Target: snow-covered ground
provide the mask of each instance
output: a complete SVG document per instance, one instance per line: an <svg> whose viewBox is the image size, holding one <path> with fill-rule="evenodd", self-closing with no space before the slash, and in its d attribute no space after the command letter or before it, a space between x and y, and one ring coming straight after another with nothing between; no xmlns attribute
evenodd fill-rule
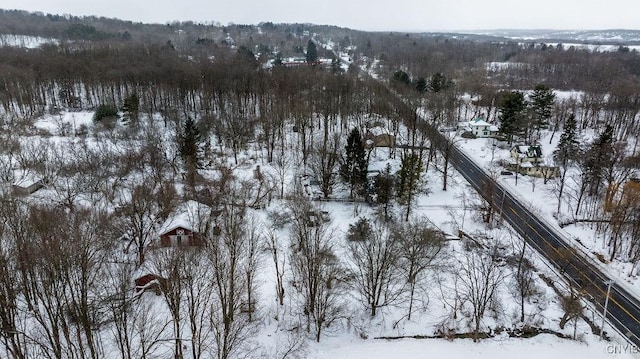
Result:
<svg viewBox="0 0 640 359"><path fill-rule="evenodd" d="M560 229L557 218L571 218L571 213L565 213L567 206L562 206L562 211L558 217L556 213L558 200L553 193L554 180L550 180L545 186L542 179L528 176L517 176L517 185L515 175L499 175L498 181L513 194L519 197L524 201L559 232L564 233L567 241L586 255L594 259L593 262L598 265L621 285L640 296L640 281L637 275L629 276L631 264L614 261L605 264L598 260L594 253L602 254L607 257L607 250L605 246L605 240L602 235L588 225L571 225ZM460 140L459 147L479 164L488 171L499 173L502 168L496 164L492 164L492 155L495 162L509 158L509 149L493 148L493 140L486 138ZM549 139L552 133L548 132L540 141L542 152L545 157L551 156L557 145L561 133L556 133L550 144Z"/></svg>
<svg viewBox="0 0 640 359"><path fill-rule="evenodd" d="M336 358L416 358L445 356L449 358L483 358L544 357L553 358L576 357L592 359L607 358L637 358L637 348L630 346L621 338L614 333L612 342L600 341L597 336L592 334L588 325L580 320L577 327L579 341L559 338L551 334L541 334L530 339L511 338L501 335L475 343L470 339L375 339L382 337L432 336L442 321L450 320L450 309L447 305L447 293L433 289L440 285L435 277L428 281L428 288L422 306L410 321L402 320L404 305L385 309L381 317L373 319L363 316L351 323L352 327L329 330L320 343L311 343L308 349L308 357L321 359ZM473 214L464 209L461 200L472 201L473 191L459 174L454 170L447 191L442 190L441 175L428 170L428 193L419 197L412 216L416 218L425 218L435 226L447 233L455 233L456 229L462 229L468 233L499 242L508 249L519 244L520 240L505 226L489 230L472 218ZM557 296L547 287L540 283L541 296L536 300L538 304L528 305L527 312L540 326L571 336L573 328L559 329L558 322L563 313L560 307ZM508 288L513 282L508 276L499 295L503 314L488 316L484 321L485 326L508 325L518 321L513 319L518 309ZM338 230L336 238L343 238L348 224L353 223L356 217L353 206L349 204L325 202L321 206L331 214L332 223ZM521 190L523 199L535 202L543 191L541 182L535 193L529 194L531 187L521 176L517 187L512 183L513 179L505 176L500 181L517 193ZM487 139L475 139L460 144L480 163L486 162L490 155L487 149ZM562 288L562 281L537 253L529 253L538 273L555 278L557 284ZM383 168L388 163L397 164L385 150L378 149L372 155L370 168ZM453 263L465 255L463 240L448 242L446 256L452 255ZM586 309L586 315L599 325L599 313ZM357 215L372 215L370 208L362 207L358 211ZM458 320L459 331L466 331L464 320ZM354 313L360 312L359 304L353 302ZM608 333L613 331L606 327Z"/></svg>
<svg viewBox="0 0 640 359"><path fill-rule="evenodd" d="M596 359L609 358L633 358L638 349L622 344L595 342L588 344L561 339L549 334L542 334L536 337L527 339L519 339L499 337L484 340L478 343L474 343L469 339L460 339L449 341L442 339L410 339L366 341L362 340L342 341L332 338L317 346L316 354L310 357L320 359L371 359L394 358L436 358L459 359L480 359L489 358L493 359L566 358Z"/></svg>
<svg viewBox="0 0 640 359"><path fill-rule="evenodd" d="M416 358L446 356L451 359L464 358L524 358L544 356L551 358L578 357L587 359L612 358L634 358L638 348L626 346L623 340L615 336L612 341L599 341L585 322L578 320L576 328L578 341L560 338L550 334L541 334L530 339L510 338L503 334L475 343L469 339L375 339L382 337L434 336L440 328L449 327L460 333L469 332L469 312L461 309L457 318L452 318L452 302L455 295L452 280L458 267L469 253L463 240L448 240L443 253L442 271L430 272L417 299L411 321L404 318L408 307L403 301L381 309L378 316L372 318L354 296L350 296L346 305L347 319L338 320L325 330L320 343L315 343L301 330L307 342L302 357L322 359L335 358ZM496 244L507 254L517 250L520 240L505 226L488 229L479 221L470 203L477 200L475 193L456 171L452 169L447 191L442 190L442 175L429 167L424 179L428 190L419 195L411 217L425 220L446 233L455 234L459 228L475 237L485 245ZM259 310L261 326L254 339L263 345L252 357L273 358L275 350L291 331L285 322L300 320L293 288L287 287L286 305L282 308L275 303L273 264L265 258L258 280L259 294L262 299ZM557 295L549 287L538 281L539 294L525 306L529 323L568 336L573 335L573 323L560 330L558 325L562 312ZM329 212L334 235L332 239L340 257L346 261L347 252L345 234L349 226L361 216L372 218L376 209L367 205L331 201L316 203L321 209ZM93 131L92 112L64 112L59 115L49 116L35 121L34 127L51 140L72 145L77 128L84 125ZM517 314L519 308L512 293L513 281L511 268L504 266L505 278L498 291L498 305L483 319L483 328L495 329L501 327L512 328L518 325ZM539 180L533 192L531 183L521 176L516 187L513 177L503 176L500 181L535 207L551 222L555 202ZM249 178L259 162L264 172L278 169L260 161L261 151L251 147L239 154L239 165L234 166L234 174ZM490 165L492 146L488 139L462 140L459 145L485 167ZM392 157L387 149L377 149L371 154L370 169L381 170L389 163L394 171L398 169L399 155ZM562 289L562 280L533 252L530 259L538 273L554 279ZM286 184L287 190L296 184L292 179L301 170L290 165ZM163 305L152 293L146 293L144 297L161 309ZM285 203L274 199L266 210L277 210ZM587 310L585 316L599 323L599 313ZM269 220L264 211L258 210L254 213L268 225ZM506 155L504 151L492 154L495 161ZM286 229L279 233L283 239L290 237ZM549 154L552 149L545 146L544 151Z"/></svg>
<svg viewBox="0 0 640 359"><path fill-rule="evenodd" d="M27 48L37 48L45 44L58 44L58 40L54 39L33 36L19 35L4 34L0 34L0 46L20 47Z"/></svg>

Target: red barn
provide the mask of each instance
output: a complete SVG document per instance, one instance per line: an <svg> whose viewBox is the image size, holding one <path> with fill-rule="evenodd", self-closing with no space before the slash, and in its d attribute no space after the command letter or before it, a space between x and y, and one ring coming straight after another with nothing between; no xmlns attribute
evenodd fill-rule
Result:
<svg viewBox="0 0 640 359"><path fill-rule="evenodd" d="M197 246L204 246L204 236L200 234L198 229L208 225L211 217L212 211L210 207L196 201L190 200L178 206L174 212L169 217L158 230L158 243L154 246L159 247Z"/></svg>
<svg viewBox="0 0 640 359"><path fill-rule="evenodd" d="M198 246L202 245L199 233L195 232L190 228L184 225L176 225L160 234L160 246L163 247L188 246Z"/></svg>

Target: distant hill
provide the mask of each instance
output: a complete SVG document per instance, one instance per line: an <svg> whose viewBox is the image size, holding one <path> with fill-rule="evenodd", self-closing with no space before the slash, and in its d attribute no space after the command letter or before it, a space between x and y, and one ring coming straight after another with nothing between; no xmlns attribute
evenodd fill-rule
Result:
<svg viewBox="0 0 640 359"><path fill-rule="evenodd" d="M497 30L462 32L461 35L468 36L475 36L486 40L492 38L497 39L520 40L536 42L580 43L585 44L614 45L636 45L640 44L640 30L611 29L609 30L520 30L500 29Z"/></svg>

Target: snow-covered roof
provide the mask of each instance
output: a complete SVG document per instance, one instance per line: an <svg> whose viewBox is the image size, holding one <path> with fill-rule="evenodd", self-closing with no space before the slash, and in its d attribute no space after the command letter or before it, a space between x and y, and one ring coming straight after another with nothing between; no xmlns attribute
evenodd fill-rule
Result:
<svg viewBox="0 0 640 359"><path fill-rule="evenodd" d="M211 207L193 200L190 200L178 206L162 225L158 229L158 234L161 235L180 227L192 231L196 231L200 224L208 218L211 212Z"/></svg>
<svg viewBox="0 0 640 359"><path fill-rule="evenodd" d="M42 181L42 177L39 176L34 174L24 174L18 173L21 171L14 171L16 180L13 183L14 186L18 186L23 188L27 188L33 185Z"/></svg>
<svg viewBox="0 0 640 359"><path fill-rule="evenodd" d="M491 126L491 124L480 118L477 118L470 121L469 120L469 125L472 126Z"/></svg>
<svg viewBox="0 0 640 359"><path fill-rule="evenodd" d="M514 146L514 148L517 152L517 153L521 154L521 157L541 157L542 155L542 151L539 145L516 145L518 146Z"/></svg>
<svg viewBox="0 0 640 359"><path fill-rule="evenodd" d="M385 128L381 126L376 126L368 129L368 132L372 135L374 136L387 135L391 133Z"/></svg>

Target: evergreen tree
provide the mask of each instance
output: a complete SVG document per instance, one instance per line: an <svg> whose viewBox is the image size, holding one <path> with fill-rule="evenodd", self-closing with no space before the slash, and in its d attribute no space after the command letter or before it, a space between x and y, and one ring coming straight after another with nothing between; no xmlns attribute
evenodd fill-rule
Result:
<svg viewBox="0 0 640 359"><path fill-rule="evenodd" d="M125 119L130 122L131 125L135 126L138 124L139 114L139 99L136 93L133 94L126 98L125 97L124 103L122 109L123 114Z"/></svg>
<svg viewBox="0 0 640 359"><path fill-rule="evenodd" d="M578 141L577 124L574 114L571 114L565 123L564 128L555 151L554 152L554 159L561 167L566 168L570 162L578 158L580 151L580 142Z"/></svg>
<svg viewBox="0 0 640 359"><path fill-rule="evenodd" d="M398 174L398 178L396 186L397 197L398 197L400 203L406 205L407 209L405 213L405 220L408 220L411 206L414 198L420 188L421 184L420 181L422 169L422 158L417 154L412 151L403 155L401 159L401 168Z"/></svg>
<svg viewBox="0 0 640 359"><path fill-rule="evenodd" d="M500 120L500 131L507 139L508 143L512 143L514 136L521 135L524 131L524 115L526 108L526 102L523 93L518 91L513 91L504 95L499 106L500 112L499 118Z"/></svg>
<svg viewBox="0 0 640 359"><path fill-rule="evenodd" d="M198 168L202 168L202 159L203 155L202 142L200 131L194 121L189 116L184 124L182 133L179 139L179 152L189 171L193 171Z"/></svg>
<svg viewBox="0 0 640 359"><path fill-rule="evenodd" d="M389 218L388 210L390 206L394 191L395 181L394 177L391 173L391 169L390 164L387 164L384 172L377 175L374 180L373 187L373 192L375 196L375 202L382 206L384 218L387 219Z"/></svg>
<svg viewBox="0 0 640 359"><path fill-rule="evenodd" d="M332 73L335 74L339 74L344 72L344 71L341 66L341 63L339 59L333 56L331 64Z"/></svg>
<svg viewBox="0 0 640 359"><path fill-rule="evenodd" d="M118 116L118 112L116 107L110 105L102 104L97 107L93 117L93 122L104 122L110 120L115 120Z"/></svg>
<svg viewBox="0 0 640 359"><path fill-rule="evenodd" d="M306 62L314 62L318 60L318 57L317 48L315 44L312 40L309 40L307 45L306 58Z"/></svg>
<svg viewBox="0 0 640 359"><path fill-rule="evenodd" d="M430 92L437 93L447 90L453 86L453 81L447 78L444 74L440 73L435 73L437 74L432 75L429 81L428 87Z"/></svg>
<svg viewBox="0 0 640 359"><path fill-rule="evenodd" d="M562 198L564 190L565 181L568 167L571 162L578 159L581 153L581 148L580 143L578 140L577 123L574 114L570 114L564 125L563 133L560 137L557 147L553 154L556 162L559 165L561 172L558 195L558 201L557 212L559 215L561 208Z"/></svg>
<svg viewBox="0 0 640 359"><path fill-rule="evenodd" d="M548 128L555 100L555 95L549 87L543 84L538 84L534 90L530 97L530 106L532 111L531 126L532 134L537 134L540 130Z"/></svg>
<svg viewBox="0 0 640 359"><path fill-rule="evenodd" d="M405 71L399 70L393 73L393 80L404 84L407 85L408 85L412 82L411 81L409 76Z"/></svg>
<svg viewBox="0 0 640 359"><path fill-rule="evenodd" d="M283 63L282 59L282 55L281 52L278 52L276 55L276 57L273 62L273 65L276 66L281 66Z"/></svg>
<svg viewBox="0 0 640 359"><path fill-rule="evenodd" d="M585 179L588 184L589 192L590 195L594 195L598 194L603 180L603 172L605 167L611 162L614 153L612 145L613 143L613 128L611 125L607 125L596 141L589 148L584 157L583 168Z"/></svg>
<svg viewBox="0 0 640 359"><path fill-rule="evenodd" d="M362 193L365 188L366 190L367 178L368 162L362 138L359 129L355 128L350 132L345 149L345 155L340 170L341 175L346 182L350 185L350 195L353 199L354 193Z"/></svg>
<svg viewBox="0 0 640 359"><path fill-rule="evenodd" d="M92 120L96 123L99 123L106 128L110 130L114 129L118 120L119 120L119 116L117 108L111 105L102 104L97 107Z"/></svg>
<svg viewBox="0 0 640 359"><path fill-rule="evenodd" d="M365 217L360 217L354 224L350 224L347 233L346 237L348 241L356 241L360 242L369 240L373 233L373 229L368 219L364 218Z"/></svg>
<svg viewBox="0 0 640 359"><path fill-rule="evenodd" d="M427 91L429 87L429 86L426 79L423 77L419 77L417 80L415 85L418 92L423 93Z"/></svg>

